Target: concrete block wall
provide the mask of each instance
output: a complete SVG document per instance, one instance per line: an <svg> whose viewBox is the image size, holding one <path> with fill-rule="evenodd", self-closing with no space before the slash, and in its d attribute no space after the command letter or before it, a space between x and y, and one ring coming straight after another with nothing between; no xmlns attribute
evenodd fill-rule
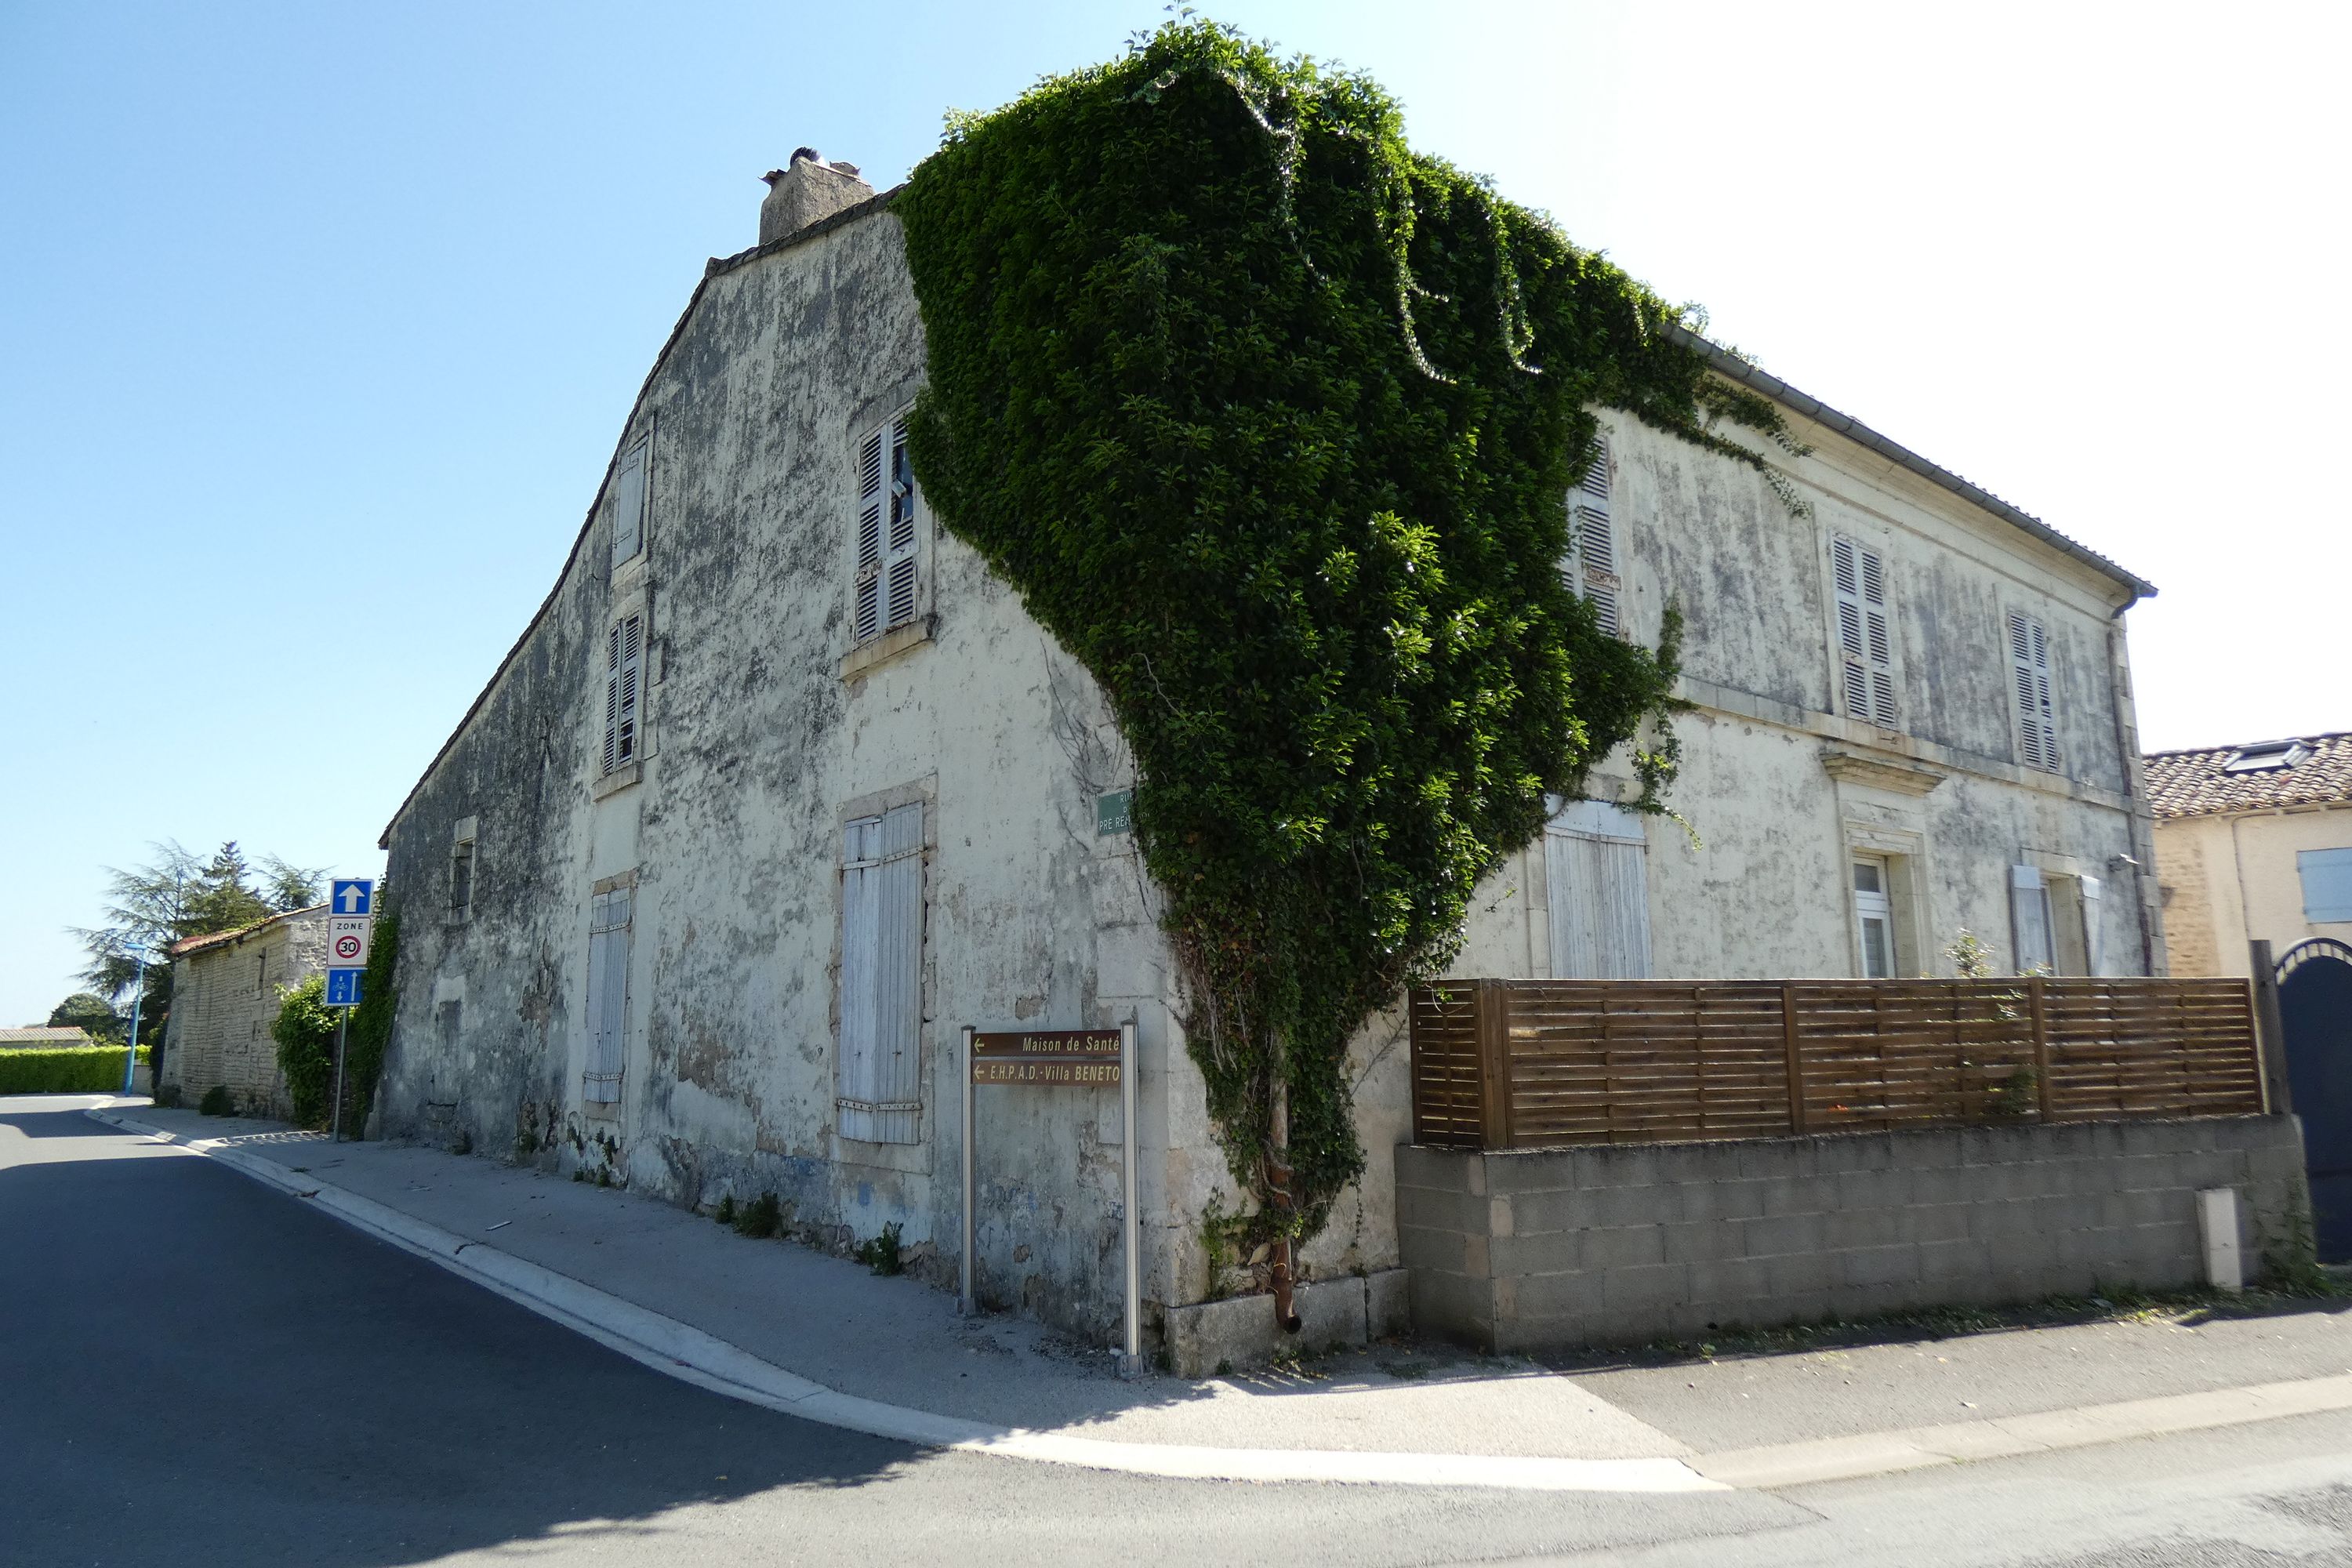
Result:
<svg viewBox="0 0 2352 1568"><path fill-rule="evenodd" d="M2127 1285L2158 1289L2204 1281L2195 1193L2217 1186L2237 1190L2249 1273L2286 1244L2307 1205L2299 1126L2288 1116L2012 1126L1484 1153L1404 1145L1397 1150L1397 1214L1414 1328L1496 1352L1703 1336L1706 1331L1947 1305L1990 1306Z"/></svg>

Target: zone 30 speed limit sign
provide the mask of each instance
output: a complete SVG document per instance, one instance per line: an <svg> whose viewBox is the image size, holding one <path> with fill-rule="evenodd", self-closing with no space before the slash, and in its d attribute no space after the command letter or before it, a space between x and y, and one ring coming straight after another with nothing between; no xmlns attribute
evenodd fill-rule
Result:
<svg viewBox="0 0 2352 1568"><path fill-rule="evenodd" d="M328 937L329 966L332 968L362 968L367 961L371 939L372 919L365 917L330 917Z"/></svg>

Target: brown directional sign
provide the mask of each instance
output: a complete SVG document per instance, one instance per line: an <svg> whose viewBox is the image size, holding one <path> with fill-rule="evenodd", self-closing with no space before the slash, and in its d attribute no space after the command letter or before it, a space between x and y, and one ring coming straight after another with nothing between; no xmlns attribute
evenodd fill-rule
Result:
<svg viewBox="0 0 2352 1568"><path fill-rule="evenodd" d="M1118 1029L976 1032L972 1035L971 1068L973 1083L1036 1086L1117 1086L1121 1083L1120 1034Z"/></svg>

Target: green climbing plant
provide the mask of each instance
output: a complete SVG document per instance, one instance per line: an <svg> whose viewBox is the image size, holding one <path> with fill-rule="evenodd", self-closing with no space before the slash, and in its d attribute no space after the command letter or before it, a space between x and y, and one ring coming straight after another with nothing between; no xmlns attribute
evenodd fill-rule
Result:
<svg viewBox="0 0 2352 1568"><path fill-rule="evenodd" d="M314 1128L327 1125L331 1110L334 1044L340 1011L325 1005L325 974L316 972L294 987L280 987L280 1005L271 1028L278 1066L288 1086L292 1120L299 1127Z"/></svg>
<svg viewBox="0 0 2352 1568"><path fill-rule="evenodd" d="M1407 146L1397 105L1369 78L1276 56L1229 29L1183 19L1137 39L1126 58L1045 82L995 113L957 116L898 200L930 360L911 436L917 474L947 529L976 549L1103 688L1137 759L1132 822L1187 988L1186 1037L1256 1236L1311 1235L1362 1165L1342 1063L1349 1040L1372 1011L1454 957L1479 878L1540 831L1547 791L1576 795L1592 761L1630 741L1647 809L1658 809L1675 766L1671 719L1679 616L1653 650L1610 636L1562 581L1567 495L1593 452L1600 405L1765 471L1726 421L1786 442L1772 405L1720 380L1669 330L1684 313L1479 180Z"/></svg>
<svg viewBox="0 0 2352 1568"><path fill-rule="evenodd" d="M362 1001L352 1012L346 1045L346 1131L352 1138L362 1137L373 1105L389 1042L396 999L394 985L400 938L400 916L395 905L376 917L366 967L362 979ZM380 903L389 905L389 884L379 895ZM530 1152L518 1148L518 1159Z"/></svg>

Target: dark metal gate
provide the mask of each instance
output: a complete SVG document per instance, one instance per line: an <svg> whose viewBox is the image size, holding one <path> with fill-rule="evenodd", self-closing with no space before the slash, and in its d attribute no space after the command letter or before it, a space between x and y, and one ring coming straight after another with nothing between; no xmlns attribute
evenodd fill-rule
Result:
<svg viewBox="0 0 2352 1568"><path fill-rule="evenodd" d="M2290 949L2276 963L2280 1017L2293 1109L2302 1119L2317 1253L2323 1263L2352 1262L2352 945L2325 938L2304 942Z"/></svg>

